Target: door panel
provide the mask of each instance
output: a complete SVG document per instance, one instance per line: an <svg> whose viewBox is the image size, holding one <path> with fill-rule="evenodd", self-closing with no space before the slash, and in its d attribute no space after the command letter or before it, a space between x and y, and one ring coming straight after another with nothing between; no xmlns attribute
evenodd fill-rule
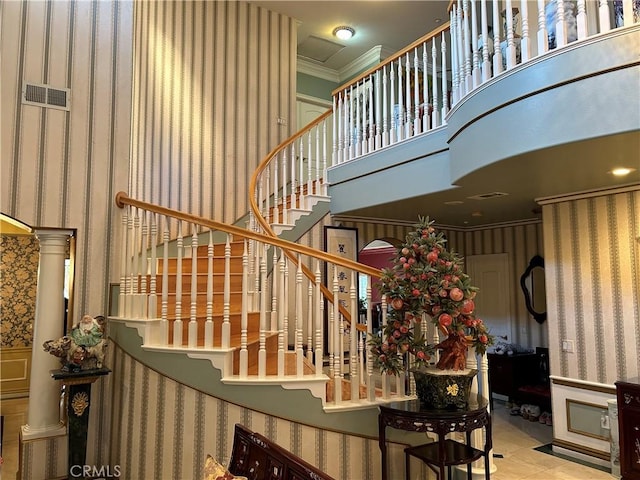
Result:
<svg viewBox="0 0 640 480"><path fill-rule="evenodd" d="M511 307L510 302L513 287L510 275L508 254L499 254L479 255L466 257L466 269L471 278L471 283L480 289L475 299L477 317L481 318L490 327L490 333L496 336L496 341L513 341L511 321Z"/></svg>

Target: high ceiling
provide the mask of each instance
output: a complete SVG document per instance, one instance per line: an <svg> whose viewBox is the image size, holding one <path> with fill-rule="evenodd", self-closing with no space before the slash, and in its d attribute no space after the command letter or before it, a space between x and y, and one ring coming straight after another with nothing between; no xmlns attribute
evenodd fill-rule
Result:
<svg viewBox="0 0 640 480"><path fill-rule="evenodd" d="M528 154L526 159L521 157L504 161L463 177L455 188L427 196L379 205L345 213L350 216L400 220L412 222L420 215L428 215L439 223L463 227L469 227L538 218L536 198L554 196L567 193L606 188L640 182L640 134L637 130L631 133L594 139L579 145L567 145ZM305 42L311 38L339 44L345 46L324 61L313 61L317 65L340 74L359 58L378 46L389 55L403 48L448 20L448 0L430 1L388 1L372 0L350 1L256 1L250 3L298 19L298 49L305 48ZM356 31L352 39L343 41L333 36L332 32L338 25L348 25ZM618 179L609 173L614 166L636 167L635 173ZM483 200L474 200L467 197L501 191L509 195Z"/></svg>
<svg viewBox="0 0 640 480"><path fill-rule="evenodd" d="M447 8L449 0L386 1L376 0L345 1L265 1L258 0L249 2L256 5L297 19L299 23L298 32L298 45L303 45L312 37L345 46L324 62L315 62L324 67L339 72L360 57L376 46L382 46L386 52L393 53L401 49L448 20ZM351 26L355 31L355 35L349 40L340 40L333 36L333 30L341 25Z"/></svg>

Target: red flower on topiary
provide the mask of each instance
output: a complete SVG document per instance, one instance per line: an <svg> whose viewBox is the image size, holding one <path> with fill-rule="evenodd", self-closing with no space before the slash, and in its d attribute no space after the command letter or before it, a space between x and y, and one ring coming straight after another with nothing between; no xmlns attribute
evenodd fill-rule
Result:
<svg viewBox="0 0 640 480"><path fill-rule="evenodd" d="M484 354L487 347L493 343L493 339L483 321L474 316L475 304L473 300L478 289L471 285L469 276L462 270L462 258L454 252L446 250L444 235L436 230L428 219L420 218L415 230L408 235L405 242L397 250L393 268L384 270L378 285L381 294L386 296L387 302L391 308L387 315L387 322L381 334L370 337L369 344L375 366L385 373L396 374L403 369L403 354L408 352L414 355L416 366L427 365L436 349L441 350L440 359L436 366L441 369L463 370L466 365L466 355L469 346L473 346L478 354ZM415 323L420 322L425 313L445 337L438 345L429 344L421 333L415 334Z"/></svg>

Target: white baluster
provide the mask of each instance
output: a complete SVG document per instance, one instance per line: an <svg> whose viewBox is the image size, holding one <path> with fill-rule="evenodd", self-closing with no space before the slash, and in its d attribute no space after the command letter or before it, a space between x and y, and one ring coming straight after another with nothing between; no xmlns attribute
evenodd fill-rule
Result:
<svg viewBox="0 0 640 480"><path fill-rule="evenodd" d="M182 284L183 262L183 244L182 221L178 220L178 231L176 244L177 248L176 280L175 295L175 319L173 325L173 347L182 347L183 334L182 309Z"/></svg>
<svg viewBox="0 0 640 480"><path fill-rule="evenodd" d="M447 61L447 53L445 32L443 32L441 36L441 62L442 82L441 80L442 88L442 109L441 116L437 124L439 127L442 124L446 124L446 116L449 110L450 103L448 94ZM435 68L435 61L434 63L434 70ZM434 107L435 110L435 104Z"/></svg>
<svg viewBox="0 0 640 480"><path fill-rule="evenodd" d="M608 32L611 28L609 2L608 0L599 0L599 15L600 33Z"/></svg>
<svg viewBox="0 0 640 480"><path fill-rule="evenodd" d="M361 105L362 89L365 87L360 88L360 82L356 83L355 95L351 97L352 105L355 103L354 114L352 118L353 119L353 123L351 127L353 134L354 154L356 158L362 156L362 129L360 124L361 114Z"/></svg>
<svg viewBox="0 0 640 480"><path fill-rule="evenodd" d="M382 384L382 399L389 399L391 394L390 381L390 375L382 374L381 382ZM381 329L383 332L387 324L387 300L386 295L383 295L381 299Z"/></svg>
<svg viewBox="0 0 640 480"><path fill-rule="evenodd" d="M420 97L419 72L420 70L418 54L418 48L414 48L414 67L413 71L414 83L414 90L413 94L414 98L414 113L413 134L416 135L427 129L425 125L423 130L422 123L422 119L420 115ZM423 79L424 77L423 88L426 88L427 83L426 65L425 65ZM425 57L425 62L426 64L426 55ZM425 104L426 106L426 99Z"/></svg>
<svg viewBox="0 0 640 480"><path fill-rule="evenodd" d="M168 345L168 294L169 286L168 276L169 264L168 255L170 232L170 221L168 217L163 217L165 218L163 234L163 258L162 271L161 314L161 322L160 345L164 346Z"/></svg>
<svg viewBox="0 0 640 480"><path fill-rule="evenodd" d="M356 140L354 130L355 130L354 117L354 90L353 85L349 88L348 105L348 117L347 128L345 136L348 140L348 160L354 159L356 154Z"/></svg>
<svg viewBox="0 0 640 480"><path fill-rule="evenodd" d="M375 402L375 382L373 372L373 360L370 348L367 348L367 344L365 342L366 373L367 399L371 402ZM371 290L372 277L368 275L367 280L366 298L367 312L366 323L367 321L367 334L366 339L368 340L373 334L372 303L372 288Z"/></svg>
<svg viewBox="0 0 640 480"><path fill-rule="evenodd" d="M213 304L214 276L214 256L213 233L210 229L209 234L209 239L207 247L207 259L208 263L207 268L207 280L206 303L206 311L205 332L204 347L207 349L213 348L214 340Z"/></svg>
<svg viewBox="0 0 640 480"><path fill-rule="evenodd" d="M334 299L333 306L333 322L331 333L333 337L332 347L333 349L333 370L334 392L334 401L336 405L342 403L342 367L343 363L342 358L344 350L342 347L341 338L343 334L343 325L340 319L339 304L339 292L337 274L337 266L333 264L333 295ZM340 324L339 329L337 324Z"/></svg>
<svg viewBox="0 0 640 480"><path fill-rule="evenodd" d="M486 4L487 0L481 0L481 27L482 43L483 47L482 52L482 64L481 68L482 72L482 82L488 81L491 77L491 64L489 58L489 50L488 21L487 6Z"/></svg>
<svg viewBox="0 0 640 480"><path fill-rule="evenodd" d="M324 317L323 313L324 309L324 298L321 289L321 281L320 262L316 259L314 294L314 316L315 346L315 357L314 361L315 365L315 373L317 377L322 376L323 372L323 331Z"/></svg>
<svg viewBox="0 0 640 480"><path fill-rule="evenodd" d="M503 62L501 49L500 45L501 41L500 28L501 23L500 21L499 0L493 0L493 18L494 40L493 72L494 77L498 76L499 74L503 72Z"/></svg>
<svg viewBox="0 0 640 480"><path fill-rule="evenodd" d="M267 273L267 265L266 261L268 249L268 245L264 245L264 249L261 253L260 270L260 307L259 311L260 319L259 345L258 358L258 376L262 378L266 377L266 364L267 360L266 351L266 329L267 331L266 317Z"/></svg>
<svg viewBox="0 0 640 480"><path fill-rule="evenodd" d="M332 165L340 164L341 145L338 140L341 140L340 133L340 120L341 116L338 107L338 99L335 95L333 98L333 119L332 126L333 130L332 147Z"/></svg>
<svg viewBox="0 0 640 480"><path fill-rule="evenodd" d="M471 33L470 44L472 55L472 80L473 88L477 87L482 83L480 65L478 46L478 30L477 26L478 22L476 2L471 0Z"/></svg>
<svg viewBox="0 0 640 480"><path fill-rule="evenodd" d="M306 357L309 362L313 362L313 355L314 351L313 346L313 337L314 329L313 331L314 319L314 293L312 281L308 281L307 294L307 320L306 324L307 332L307 346Z"/></svg>
<svg viewBox="0 0 640 480"><path fill-rule="evenodd" d="M197 276L198 244L197 227L194 223L191 245L191 290L190 319L188 329L188 344L189 348L195 348L197 345L198 326L197 321L197 297L198 293L197 288Z"/></svg>
<svg viewBox="0 0 640 480"><path fill-rule="evenodd" d="M316 195L322 195L321 186L321 174L322 170L321 159L321 125L324 129L327 120L326 119L322 121L322 124L318 124L315 129L316 133L316 139L315 141L316 151L315 155L316 161L315 171L313 185L313 193ZM311 190L308 192L311 193Z"/></svg>
<svg viewBox="0 0 640 480"><path fill-rule="evenodd" d="M305 136L301 136L299 140L299 145L300 153L298 161L299 167L299 177L296 186L297 200L295 195L292 199L292 206L297 209L301 209L305 208L305 204L304 183L304 154L305 150L304 145L304 140Z"/></svg>
<svg viewBox="0 0 640 480"><path fill-rule="evenodd" d="M368 99L368 109L367 107L369 121L368 130L368 147L367 151L371 152L375 150L375 131L377 127L374 121L373 85L374 78L369 77L369 88L367 89ZM376 78L378 78L376 74Z"/></svg>
<svg viewBox="0 0 640 480"><path fill-rule="evenodd" d="M268 164L260 176L264 179L264 200L266 216L272 219L270 223L276 223L275 217L276 213L275 209L271 209L270 181L270 164Z"/></svg>
<svg viewBox="0 0 640 480"><path fill-rule="evenodd" d="M287 195L287 163L286 148L282 156L282 208L281 217L278 221L284 224L288 224L288 218ZM291 151L293 151L293 147L291 147ZM257 272L257 268L255 271ZM254 291L257 292L257 290Z"/></svg>
<svg viewBox="0 0 640 480"><path fill-rule="evenodd" d="M273 190L274 194L273 203L273 215L274 223L280 223L279 217L280 215L280 205L284 198L284 191L280 194L279 177L279 158L280 152L274 156L272 162L274 171L273 174L273 181L274 185ZM250 249L249 256L251 257L252 250L251 247L253 241L251 241L249 251Z"/></svg>
<svg viewBox="0 0 640 480"><path fill-rule="evenodd" d="M428 51L427 42L425 41L423 45L423 78L424 78L422 95L423 99L422 106L423 110L422 121L422 131L427 131L434 127L430 124L431 119L429 109L433 107L433 105L429 100L428 69ZM435 78L432 78L432 86L436 82Z"/></svg>
<svg viewBox="0 0 640 480"><path fill-rule="evenodd" d="M151 239L150 238L151 246L150 277L150 284L149 286L150 290L148 298L148 304L147 308L148 314L148 318L157 318L157 271L157 243L158 239L157 220L156 214L151 213L151 227L150 231Z"/></svg>
<svg viewBox="0 0 640 480"><path fill-rule="evenodd" d="M458 55L458 51L460 47L458 41L458 32L459 28L457 10L454 5L450 14L451 21L450 36L451 53L452 73L452 90L453 100L452 105L456 105L460 98L460 67Z"/></svg>
<svg viewBox="0 0 640 480"><path fill-rule="evenodd" d="M472 67L471 42L470 33L470 27L469 23L470 19L469 8L469 0L463 0L463 18L462 16L463 24L463 40L462 38L463 46L463 54L465 78L465 94L469 93L473 90Z"/></svg>
<svg viewBox="0 0 640 480"><path fill-rule="evenodd" d="M585 0L577 0L577 12L576 16L577 28L577 39L581 40L586 38L588 33L587 30L587 23L586 4Z"/></svg>
<svg viewBox="0 0 640 480"><path fill-rule="evenodd" d="M359 312L358 305L358 300L356 292L357 279L356 281L357 273L354 271L351 272L350 295L350 311L351 315L350 336L350 375L351 397L351 403L360 403L359 387L360 389L360 376L358 372L358 347L357 342L359 334L357 329Z"/></svg>
<svg viewBox="0 0 640 480"><path fill-rule="evenodd" d="M398 130L397 134L398 142L408 137L404 132L404 127L406 123L406 119L404 91L403 72L402 62L402 58L398 58L397 73L398 101L399 111Z"/></svg>
<svg viewBox="0 0 640 480"><path fill-rule="evenodd" d="M298 378L303 376L303 363L304 359L303 342L303 309L302 280L302 264L300 254L297 258L296 282L295 301L296 316L295 335L296 374Z"/></svg>
<svg viewBox="0 0 640 480"><path fill-rule="evenodd" d="M127 252L126 256L127 260L127 275L126 286L125 309L125 316L131 319L134 315L133 302L134 304L134 298L133 294L134 290L133 267L135 256L135 248L134 213L132 207L127 220Z"/></svg>
<svg viewBox="0 0 640 480"><path fill-rule="evenodd" d="M408 51L406 55L405 66L405 76L404 80L405 86L404 102L405 106L404 135L405 139L412 137L412 95L410 82L411 76L411 64L410 59Z"/></svg>
<svg viewBox="0 0 640 480"><path fill-rule="evenodd" d="M230 235L227 233L224 251L223 296L223 322L221 328L221 347L225 349L230 347L230 269L231 248L230 241Z"/></svg>
<svg viewBox="0 0 640 480"><path fill-rule="evenodd" d="M440 113L439 109L440 107L438 85L437 67L438 55L438 51L436 45L436 36L432 40L431 58L432 56L432 100L431 123L431 128L437 128L440 124ZM446 75L444 71L442 75Z"/></svg>
<svg viewBox="0 0 640 480"><path fill-rule="evenodd" d="M383 103L382 112L383 116L382 123L383 123L382 130L382 147L388 146L390 141L389 136L389 115L388 117L389 112L387 98L387 85L388 81L386 65L383 67L382 80L383 85L382 87Z"/></svg>
<svg viewBox="0 0 640 480"><path fill-rule="evenodd" d="M560 48L566 45L568 41L567 36L567 25L565 19L565 7L564 0L556 1L556 21L557 19L556 28L556 48Z"/></svg>
<svg viewBox="0 0 640 480"><path fill-rule="evenodd" d="M465 35L465 24L463 16L463 10L461 1L458 0L457 15L457 33L456 50L458 58L459 86L458 100L462 99L468 92L467 86L468 84L467 79L466 60L468 44L464 41ZM470 67L468 72L470 75Z"/></svg>
<svg viewBox="0 0 640 480"><path fill-rule="evenodd" d="M278 258L278 249L274 247L273 250L272 261L271 290L272 296L270 318L270 331L278 331L278 309L279 279Z"/></svg>
<svg viewBox="0 0 640 480"><path fill-rule="evenodd" d="M531 59L531 44L529 28L528 11L528 0L521 0L521 17L522 25L521 48L521 62L525 62Z"/></svg>
<svg viewBox="0 0 640 480"><path fill-rule="evenodd" d="M147 222L147 212L143 210L141 218L141 230L140 261L139 279L140 279L139 303L140 313L140 318L148 318L147 314L148 296L147 284L148 266L148 258L149 234Z"/></svg>
<svg viewBox="0 0 640 480"><path fill-rule="evenodd" d="M322 142L322 150L323 148L322 157L322 168L321 172L322 178L322 186L321 195L327 195L328 189L328 184L326 180L327 172L327 148L328 144L327 135L327 119L323 123L323 129L322 133L323 137ZM333 118L335 119L335 114Z"/></svg>
<svg viewBox="0 0 640 480"><path fill-rule="evenodd" d="M394 62L391 62L389 75L390 81L390 133L389 144L394 145L398 140L397 135L397 131L399 127L398 123L400 114L399 113L399 105L396 105L395 100L395 96L396 92L395 87L395 81Z"/></svg>
<svg viewBox="0 0 640 480"><path fill-rule="evenodd" d="M375 102L371 103L375 106L375 136L374 147L376 151L383 146L382 139L383 129L382 110L384 106L383 103L383 92L381 92L382 85L382 73L384 70L384 66L383 69L375 71Z"/></svg>
<svg viewBox="0 0 640 480"><path fill-rule="evenodd" d="M545 0L538 0L537 4L538 6L537 13L538 11L538 23L537 40L538 56L542 55L548 51L548 34L546 26L545 4Z"/></svg>
<svg viewBox="0 0 640 480"><path fill-rule="evenodd" d="M507 41L506 56L507 70L513 68L517 64L515 40L515 36L513 20L513 13L512 0L506 0L506 8L505 12L506 24L506 35Z"/></svg>
<svg viewBox="0 0 640 480"><path fill-rule="evenodd" d="M282 378L285 374L285 334L286 312L288 310L288 306L285 289L286 267L285 263L286 261L284 253L280 251L279 269L280 273L279 278L280 307L278 313L278 376Z"/></svg>
<svg viewBox="0 0 640 480"><path fill-rule="evenodd" d="M128 227L128 220L131 208L130 206L125 206L122 216L121 225L121 245L120 249L121 253L120 262L119 297L118 304L118 316L123 319L127 313L126 307L127 285L127 281L128 277L127 273L128 257L129 254L128 247L129 242L128 237L129 232Z"/></svg>
<svg viewBox="0 0 640 480"><path fill-rule="evenodd" d="M634 0L623 0L623 13L624 27L627 27L633 25L635 21L634 6L635 3Z"/></svg>
<svg viewBox="0 0 640 480"><path fill-rule="evenodd" d="M239 374L240 378L246 378L248 375L248 354L247 343L248 321L248 267L249 261L247 251L247 242L245 238L243 243L244 245L242 260L242 295L241 318L241 336L239 358Z"/></svg>

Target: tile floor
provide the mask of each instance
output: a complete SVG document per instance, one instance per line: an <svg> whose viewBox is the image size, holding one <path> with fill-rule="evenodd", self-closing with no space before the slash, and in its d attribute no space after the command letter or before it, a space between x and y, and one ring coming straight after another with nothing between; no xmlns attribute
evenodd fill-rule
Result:
<svg viewBox="0 0 640 480"><path fill-rule="evenodd" d="M552 427L535 422L528 421L520 416L510 416L510 409L500 402L494 402L493 418L493 437L494 455L501 454L505 458L493 458L498 471L491 475L491 480L611 480L615 478L610 473L545 453L534 450L534 448L550 443L552 439Z"/></svg>
<svg viewBox="0 0 640 480"><path fill-rule="evenodd" d="M493 460L498 470L490 476L492 480L610 480L614 478L609 473L534 450L534 448L550 443L552 439L552 427L535 422L528 421L519 416L511 416L504 403L495 402L493 413L493 434L494 454L504 456ZM18 463L18 435L20 428L27 420L27 398L1 400L0 411L4 418L4 425L2 443L2 456L5 462L0 468L0 478L4 480L15 480Z"/></svg>

